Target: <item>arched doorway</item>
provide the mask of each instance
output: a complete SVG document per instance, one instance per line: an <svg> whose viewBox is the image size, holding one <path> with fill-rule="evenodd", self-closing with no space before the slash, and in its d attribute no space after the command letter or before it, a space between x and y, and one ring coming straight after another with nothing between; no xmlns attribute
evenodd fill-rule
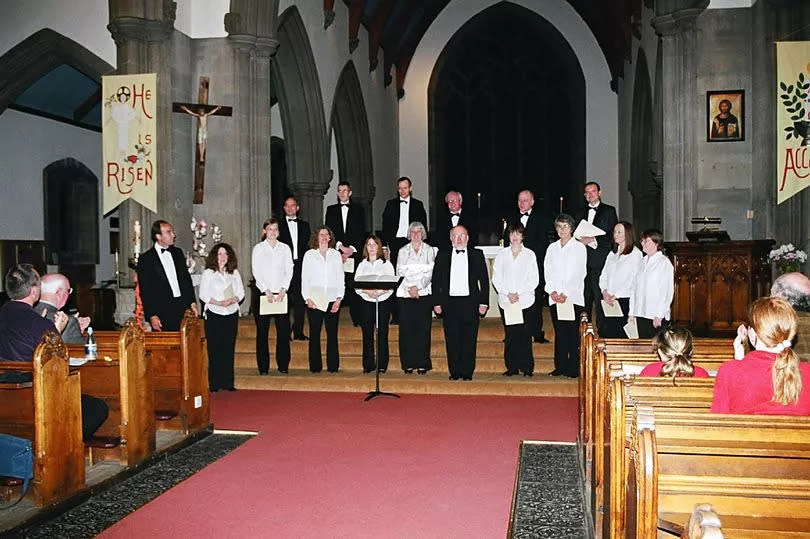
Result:
<svg viewBox="0 0 810 539"><path fill-rule="evenodd" d="M652 153L653 132L652 95L648 65L644 51L640 47L637 57L634 84L631 127L630 191L633 199L633 223L637 232L652 228L662 229L662 194L661 185L657 182L653 168L654 160Z"/></svg>
<svg viewBox="0 0 810 539"><path fill-rule="evenodd" d="M584 76L574 51L555 27L533 11L509 2L501 2L479 13L459 29L442 52L431 76L428 92L429 160L431 215L435 224L436 209L448 189L460 190L465 197L465 206L477 205L480 192L481 243L497 241L501 219L514 214L518 190L528 188L535 192L538 209L550 216L559 211L561 196L564 211L574 211L581 206L581 186L585 179L585 91Z"/></svg>

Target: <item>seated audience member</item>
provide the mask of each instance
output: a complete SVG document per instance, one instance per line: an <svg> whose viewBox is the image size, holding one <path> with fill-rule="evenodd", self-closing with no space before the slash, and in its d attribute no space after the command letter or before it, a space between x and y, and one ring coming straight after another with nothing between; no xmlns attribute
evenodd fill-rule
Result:
<svg viewBox="0 0 810 539"><path fill-rule="evenodd" d="M779 276L773 283L770 295L783 298L788 301L796 312L798 321L797 335L793 348L801 360L810 362L810 278L798 272L791 272Z"/></svg>
<svg viewBox="0 0 810 539"><path fill-rule="evenodd" d="M792 347L792 340L796 335L797 318L794 310L786 300L773 297L757 299L749 308L749 324L745 333L739 331L734 343L736 357L742 352L744 334L754 349L741 359L724 363L717 373L712 408L712 412L744 414L810 415L810 392L803 383L804 379L810 382L810 364L800 362Z"/></svg>
<svg viewBox="0 0 810 539"><path fill-rule="evenodd" d="M53 322L55 313L61 310L67 302L73 290L67 277L58 273L51 273L41 277L41 292L39 301L34 308L38 313L44 313L43 316ZM67 325L62 333L62 340L68 344L81 344L85 342L83 333L90 324L90 317L69 316Z"/></svg>
<svg viewBox="0 0 810 539"><path fill-rule="evenodd" d="M11 361L33 361L34 352L45 332L49 330L63 331L68 322L68 316L59 310L55 313L54 322L49 321L34 310L32 306L39 300L41 283L39 273L29 264L18 264L11 268L5 278L5 289L11 300L0 308L0 358ZM108 408L103 400L82 394L81 401L83 439L87 439L107 420Z"/></svg>
<svg viewBox="0 0 810 539"><path fill-rule="evenodd" d="M671 327L658 333L653 340L653 347L661 361L649 364L641 371L640 376L660 377L671 377L673 381L677 377L698 377L705 378L709 376L706 370L698 366L694 366L691 360L693 352L693 340L691 332L687 329L679 327Z"/></svg>

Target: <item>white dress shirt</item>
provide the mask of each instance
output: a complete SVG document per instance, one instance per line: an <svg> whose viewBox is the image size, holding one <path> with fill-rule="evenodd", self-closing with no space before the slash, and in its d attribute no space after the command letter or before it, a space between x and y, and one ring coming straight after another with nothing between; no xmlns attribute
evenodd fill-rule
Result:
<svg viewBox="0 0 810 539"><path fill-rule="evenodd" d="M457 227L460 220L461 209L460 208L456 215L451 214L450 218L452 227Z"/></svg>
<svg viewBox="0 0 810 539"><path fill-rule="evenodd" d="M587 220L592 225L595 217L596 211L599 205L599 203L598 203L594 205L589 205L588 211Z"/></svg>
<svg viewBox="0 0 810 539"><path fill-rule="evenodd" d="M458 252L460 249L453 248L451 252L450 276L449 291L449 296L453 297L462 296L469 296L469 267L467 247Z"/></svg>
<svg viewBox="0 0 810 539"><path fill-rule="evenodd" d="M297 220L291 220L296 218L285 217L290 234L291 238L292 248L291 247L293 260L298 260L300 255L298 252L298 235Z"/></svg>
<svg viewBox="0 0 810 539"><path fill-rule="evenodd" d="M263 294L268 290L273 293L279 293L281 289L288 290L293 273L293 260L289 246L279 241L273 247L266 239L254 246L251 257L253 274L257 287Z"/></svg>
<svg viewBox="0 0 810 539"><path fill-rule="evenodd" d="M670 308L674 293L674 268L668 258L658 250L655 254L644 257L636 280L634 293L630 296L629 315L650 319L659 318L668 320L670 316Z"/></svg>
<svg viewBox="0 0 810 539"><path fill-rule="evenodd" d="M423 242L417 254L411 243L406 244L398 251L396 274L404 279L397 290L397 297L406 298L410 297L408 289L413 286L417 287L419 297L432 294L432 274L435 256L434 248Z"/></svg>
<svg viewBox="0 0 810 539"><path fill-rule="evenodd" d="M639 248L633 247L632 251L628 254L624 255L612 251L608 255L599 280L599 284L600 290L618 298L629 298L632 294L634 290L636 277L640 270L643 256Z"/></svg>
<svg viewBox="0 0 810 539"><path fill-rule="evenodd" d="M207 269L203 271L199 288L199 297L201 301L205 303L205 309L219 315L226 316L239 311L239 304L235 303L225 307L209 303L211 299L221 301L226 299L224 292L230 286L235 297L240 301L245 297L244 285L237 268L231 273L215 271L211 269Z"/></svg>
<svg viewBox="0 0 810 539"><path fill-rule="evenodd" d="M532 210L530 208L527 212L523 212L520 218L521 225L525 228L527 224L528 220L531 215Z"/></svg>
<svg viewBox="0 0 810 539"><path fill-rule="evenodd" d="M181 297L181 293L178 280L176 269L172 255L168 250L163 251L161 246L155 241L154 247L157 253L159 259L162 265L172 291L173 297Z"/></svg>
<svg viewBox="0 0 810 539"><path fill-rule="evenodd" d="M571 237L564 247L559 239L548 247L544 261L545 291L549 294L555 292L566 295L569 301L577 305L584 306L584 282L587 272L586 268L587 258L587 247ZM549 306L555 303L549 295Z"/></svg>
<svg viewBox="0 0 810 539"><path fill-rule="evenodd" d="M331 302L343 297L345 285L342 257L336 249L328 248L325 258L318 249L310 249L304 254L302 266L302 276L301 291L304 301L310 299L313 293L318 292L326 294L327 301Z"/></svg>
<svg viewBox="0 0 810 539"><path fill-rule="evenodd" d="M535 253L523 245L515 258L512 253L511 245L500 251L495 258L493 267L492 284L498 294L498 305L504 309L511 303L508 298L508 294L515 293L519 294L519 302L522 310L532 306L535 301L535 290L539 283L539 275Z"/></svg>
<svg viewBox="0 0 810 539"><path fill-rule="evenodd" d="M355 273L355 281L362 280L364 276L380 275L395 276L393 265L386 260L378 259L371 263L368 259L364 259L359 264ZM357 294L365 300L374 303L376 299L368 295L366 289L356 289ZM377 299L381 302L386 300L393 294L393 290L388 290Z"/></svg>
<svg viewBox="0 0 810 539"><path fill-rule="evenodd" d="M343 229L342 232L345 233L347 224L347 219L349 208L349 203L339 203L341 212L342 222Z"/></svg>
<svg viewBox="0 0 810 539"><path fill-rule="evenodd" d="M406 198L399 198L399 219L396 237L403 238L407 238L409 224L409 207L411 200L410 196Z"/></svg>

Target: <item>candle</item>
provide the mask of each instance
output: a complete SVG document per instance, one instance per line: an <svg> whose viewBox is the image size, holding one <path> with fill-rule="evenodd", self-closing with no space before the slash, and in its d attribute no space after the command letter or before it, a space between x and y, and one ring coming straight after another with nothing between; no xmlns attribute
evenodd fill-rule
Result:
<svg viewBox="0 0 810 539"><path fill-rule="evenodd" d="M116 276L118 274L120 270L119 261L119 253L118 249L116 249L115 254L115 272Z"/></svg>
<svg viewBox="0 0 810 539"><path fill-rule="evenodd" d="M561 196L560 198L559 213L563 213L563 205L564 197Z"/></svg>
<svg viewBox="0 0 810 539"><path fill-rule="evenodd" d="M481 205L481 194L479 191L477 194L477 206L480 211Z"/></svg>
<svg viewBox="0 0 810 539"><path fill-rule="evenodd" d="M134 236L133 241L135 245L135 251L136 255L140 253L141 247L141 226L139 220L135 220L134 227Z"/></svg>

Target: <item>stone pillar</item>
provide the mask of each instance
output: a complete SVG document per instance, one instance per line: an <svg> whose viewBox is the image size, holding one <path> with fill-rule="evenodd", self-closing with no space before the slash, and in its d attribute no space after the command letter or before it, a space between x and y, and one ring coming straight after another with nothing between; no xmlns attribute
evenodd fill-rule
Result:
<svg viewBox="0 0 810 539"><path fill-rule="evenodd" d="M323 182L292 181L289 186L292 192L298 201L301 208L299 215L305 220L309 222L313 230L324 222L323 207L324 196L328 189L331 178L331 170L330 177Z"/></svg>
<svg viewBox="0 0 810 539"><path fill-rule="evenodd" d="M660 0L656 3L657 15L651 22L661 38L663 61L662 99L663 111L663 194L664 208L663 231L666 241L684 241L689 217L693 216L695 209L697 142L698 131L700 127L698 112L696 60L696 19L709 4L709 0Z"/></svg>

